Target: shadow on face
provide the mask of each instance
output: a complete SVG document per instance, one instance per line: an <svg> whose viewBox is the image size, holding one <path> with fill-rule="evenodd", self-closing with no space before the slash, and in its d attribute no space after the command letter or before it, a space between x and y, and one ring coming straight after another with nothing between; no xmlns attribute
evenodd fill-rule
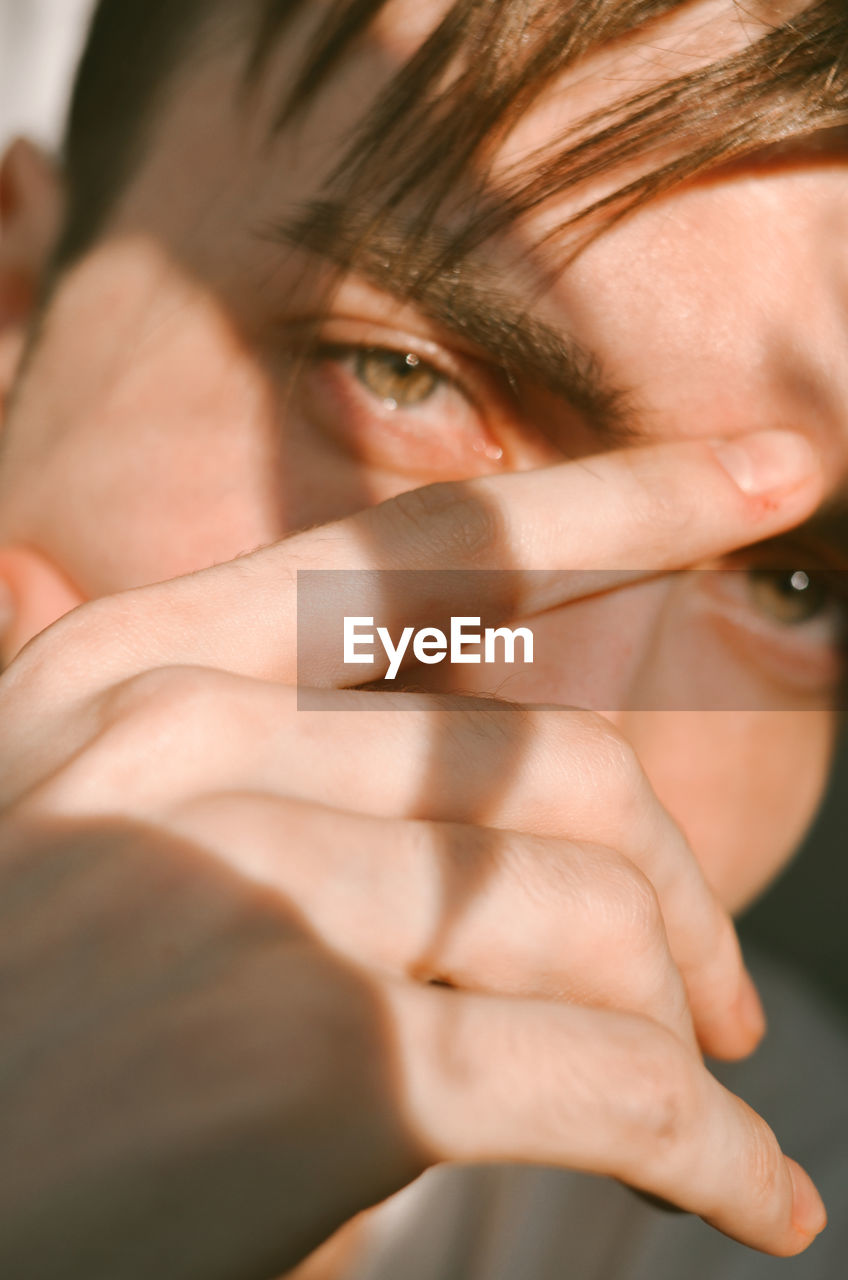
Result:
<svg viewBox="0 0 848 1280"><path fill-rule="evenodd" d="M588 456L625 439L717 438L764 426L795 426L821 440L840 480L846 465L844 344L843 166L840 157L807 155L765 173L743 168L657 200L608 231L565 267L557 242L538 243L574 211L574 195L560 190L432 276L430 289L392 288L393 261L362 251L360 267L340 277L338 255L276 233L316 206L360 116L421 38L398 7L358 41L355 56L339 62L308 110L276 134L271 127L281 85L296 77L316 16L301 16L267 64L257 91L242 100L235 92L247 48L230 30L172 84L138 167L98 240L58 281L9 419L0 527L6 540L34 545L87 597L187 573L435 480L456 480ZM786 667L809 667L836 642L773 618L760 599L736 600L717 627L693 631L692 609L651 592L624 593L552 613L541 626L550 640L541 676L475 691L550 703L579 701L591 679L614 689L616 718L637 747L657 792L683 826L722 897L735 907L749 900L786 859L809 821L825 779L832 735L832 690L786 688ZM472 198L481 201L517 160L551 145L608 82L602 74L576 88L565 72L507 137L499 159L481 155L453 188L440 245ZM603 64L652 78L700 46L704 30L671 27L656 61L641 40L602 52ZM487 761L485 786L493 795L508 785L527 747L519 717L496 760ZM421 776L422 802L451 783L450 731L433 734L431 761ZM717 711L699 683L707 649L720 686L743 680L741 701ZM503 540L491 569L519 568L521 548ZM402 207L405 219L421 213L426 183ZM740 42L740 29L720 17L717 25L729 47ZM369 204L346 209L351 225L366 227ZM583 192L598 195L609 186L604 172ZM779 567L794 568L801 549L789 548ZM611 701L596 692L590 704L608 713Z"/></svg>

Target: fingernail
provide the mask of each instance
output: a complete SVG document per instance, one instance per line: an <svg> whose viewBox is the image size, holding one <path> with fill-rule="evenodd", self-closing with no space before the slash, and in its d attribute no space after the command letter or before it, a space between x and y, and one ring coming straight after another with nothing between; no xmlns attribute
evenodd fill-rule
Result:
<svg viewBox="0 0 848 1280"><path fill-rule="evenodd" d="M763 1037L767 1028L767 1019L763 1005L754 983L747 971L743 970L736 1006L737 1016L752 1038L759 1042Z"/></svg>
<svg viewBox="0 0 848 1280"><path fill-rule="evenodd" d="M789 1157L785 1157L792 1181L793 1193L793 1203L792 1218L793 1226L801 1233L811 1237L819 1234L827 1224L827 1212L820 1196L812 1181L800 1165Z"/></svg>
<svg viewBox="0 0 848 1280"><path fill-rule="evenodd" d="M768 430L732 439L712 442L717 459L742 491L749 495L759 495L795 487L817 470L820 464L817 454L807 438L794 431Z"/></svg>

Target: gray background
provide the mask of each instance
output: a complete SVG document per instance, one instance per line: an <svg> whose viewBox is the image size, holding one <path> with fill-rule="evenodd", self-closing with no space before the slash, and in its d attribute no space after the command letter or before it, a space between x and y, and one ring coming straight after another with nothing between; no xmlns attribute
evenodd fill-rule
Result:
<svg viewBox="0 0 848 1280"><path fill-rule="evenodd" d="M793 959L848 1011L848 850L846 846L846 817L848 813L848 733L843 732L843 741L835 762L825 803L799 855L776 884L742 921L743 936L759 942L778 955Z"/></svg>

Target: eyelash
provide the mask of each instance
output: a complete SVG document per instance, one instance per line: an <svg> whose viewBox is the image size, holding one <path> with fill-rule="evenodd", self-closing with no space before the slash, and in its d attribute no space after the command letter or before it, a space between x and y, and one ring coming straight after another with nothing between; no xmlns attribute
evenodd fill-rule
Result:
<svg viewBox="0 0 848 1280"><path fill-rule="evenodd" d="M300 382L306 410L334 441L360 460L403 474L425 478L457 478L509 465L502 439L503 395L492 376L469 360L460 362L425 345L395 337L393 341L382 335L375 341L339 341L322 337L305 351ZM417 405L399 404L368 386L360 363L370 358L376 361L406 359L417 374L434 378L433 390ZM438 415L432 428L426 420L434 412Z"/></svg>
<svg viewBox="0 0 848 1280"><path fill-rule="evenodd" d="M751 648L758 668L795 687L820 688L835 687L845 678L848 655L848 574L827 562L827 557L797 541L786 539L741 552L727 558L720 573L707 573L706 594L718 608L717 618L739 640ZM764 584L773 573L775 582L797 572L803 573L808 580L810 589L821 593L821 606L808 618L793 620L776 618L754 599L757 573Z"/></svg>
<svg viewBox="0 0 848 1280"><path fill-rule="evenodd" d="M341 344L325 343L318 346L313 353L313 358L317 361L332 361L341 364L347 361L355 361L368 356L388 356L415 360L417 369L434 374L443 387L456 390L478 409L473 393L454 372L443 368L431 358L422 357L412 346L394 346L362 344Z"/></svg>

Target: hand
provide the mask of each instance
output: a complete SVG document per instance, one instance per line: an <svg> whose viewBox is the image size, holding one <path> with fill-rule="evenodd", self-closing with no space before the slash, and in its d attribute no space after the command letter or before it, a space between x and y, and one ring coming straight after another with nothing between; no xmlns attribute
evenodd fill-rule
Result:
<svg viewBox="0 0 848 1280"><path fill-rule="evenodd" d="M815 467L784 493L746 494L733 484L706 444L643 449L534 473L425 489L204 574L87 605L40 637L10 669L0 687L0 711L12 748L4 762L5 801L17 821L133 820L160 834L166 860L176 839L204 852L192 862L192 876L230 872L236 884L265 885L276 905L291 901L323 955L356 967L393 1045L361 1023L375 1073L389 1059L397 1082L376 1119L355 1088L346 1092L347 1120L363 1115L396 1136L394 1151L379 1162L387 1184L355 1176L341 1189L329 1186L317 1131L309 1202L323 1233L405 1181L396 1170L436 1159L538 1159L612 1174L696 1212L747 1243L779 1254L799 1251L817 1224L815 1194L761 1120L706 1073L695 1044L733 1056L754 1046L757 1020L732 927L707 888L683 837L656 801L626 743L598 716L442 703L457 759L450 788L422 795L422 768L438 715L414 716L407 696L390 711L346 711L391 696L326 690L330 711L301 712L283 683L295 679L295 573L303 568L534 566L503 610L524 615L576 597L583 579L554 570L662 569L688 564L771 535L800 520L821 496ZM480 787L481 768L509 757L519 739L524 764L495 799ZM323 1045L346 1041L329 1001L300 1012ZM275 1114L295 1127L299 1094L287 1091L288 1062L269 1050L281 1079ZM346 673L318 650L306 675L324 686L340 683ZM175 1158L188 1197L194 1182L163 1130L158 1137L161 1168ZM254 1244L280 1247L287 1227L273 1214ZM327 1079L316 1075L308 1115L329 1104ZM466 596L440 602L446 613L475 611ZM163 1007L162 1052L179 1058ZM123 1163L111 1153L99 1175L117 1179ZM61 961L55 952L38 960L47 976ZM85 941L71 926L64 935L70 952ZM175 1086L171 1114L177 1117L186 1095ZM115 1122L100 1116L94 1127L108 1136ZM414 623L416 600L396 602ZM191 1152L202 1161L202 1124ZM87 1009L80 1026L104 1024ZM434 976L460 989L424 986Z"/></svg>
<svg viewBox="0 0 848 1280"><path fill-rule="evenodd" d="M24 823L6 820L0 830L0 999L4 1031L0 1068L0 1186L0 1275L38 1280L210 1280L237 1275L269 1278L289 1270L364 1204L380 1200L420 1173L431 1157L404 1121L393 1074L393 1043L384 1003L370 976L338 961L316 942L294 906L161 826L121 821Z"/></svg>

